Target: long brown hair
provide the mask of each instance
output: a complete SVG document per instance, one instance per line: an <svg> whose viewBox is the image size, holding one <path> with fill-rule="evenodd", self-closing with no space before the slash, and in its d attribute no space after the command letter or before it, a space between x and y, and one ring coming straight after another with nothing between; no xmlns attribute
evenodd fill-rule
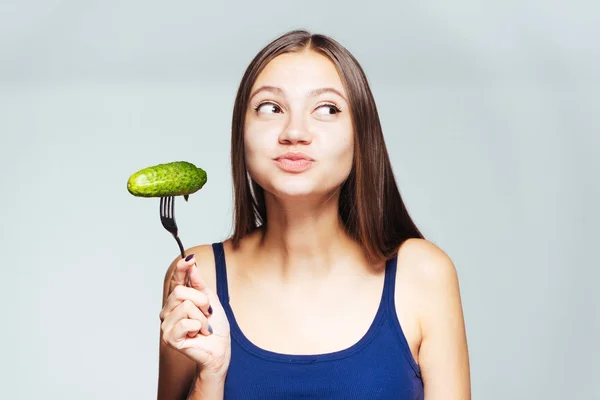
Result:
<svg viewBox="0 0 600 400"><path fill-rule="evenodd" d="M247 171L244 147L244 123L251 89L258 76L267 64L277 56L285 53L311 50L327 56L335 65L347 92L354 130L354 161L350 174L340 190L339 215L348 235L361 244L368 258L379 260L390 258L407 238L424 238L408 213L397 187L387 151L375 102L366 77L359 63L347 49L331 38L320 34L312 34L304 30L293 30L275 39L260 51L248 66L241 81L235 101L232 121L231 162L234 192L234 231L232 237L233 246L237 247L241 238L267 223L264 190L252 180Z"/></svg>

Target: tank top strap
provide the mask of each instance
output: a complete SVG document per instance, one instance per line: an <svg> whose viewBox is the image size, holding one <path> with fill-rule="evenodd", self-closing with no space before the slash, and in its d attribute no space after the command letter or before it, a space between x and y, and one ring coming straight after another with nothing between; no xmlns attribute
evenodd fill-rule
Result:
<svg viewBox="0 0 600 400"><path fill-rule="evenodd" d="M397 252L394 256L387 260L385 273L383 293L383 298L387 311L393 311L395 314L395 287L397 264Z"/></svg>
<svg viewBox="0 0 600 400"><path fill-rule="evenodd" d="M392 258L388 259L386 266L386 273L384 287L384 298L386 310L386 314L390 317L390 322L392 325L392 329L396 332L397 338L399 338L401 347L407 360L417 377L421 377L420 367L414 359L412 355L410 347L399 320L395 303L395 291L397 264L398 252L396 252Z"/></svg>
<svg viewBox="0 0 600 400"><path fill-rule="evenodd" d="M217 294L219 298L222 303L229 303L229 298L226 266L224 248L222 242L212 243L212 247L214 255L216 272L216 278Z"/></svg>

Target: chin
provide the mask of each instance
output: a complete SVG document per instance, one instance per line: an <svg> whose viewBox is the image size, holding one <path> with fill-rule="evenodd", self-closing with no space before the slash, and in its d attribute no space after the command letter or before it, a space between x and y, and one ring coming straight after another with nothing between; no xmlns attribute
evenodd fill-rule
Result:
<svg viewBox="0 0 600 400"><path fill-rule="evenodd" d="M311 182L294 179L289 179L285 182L270 182L270 184L265 185L264 190L279 198L300 198L314 195L319 193L321 191Z"/></svg>
<svg viewBox="0 0 600 400"><path fill-rule="evenodd" d="M292 200L293 199L305 199L313 197L329 197L332 192L337 189L338 185L332 184L332 182L319 182L313 178L307 176L297 175L295 176L280 177L268 181L261 185L265 191L280 199Z"/></svg>

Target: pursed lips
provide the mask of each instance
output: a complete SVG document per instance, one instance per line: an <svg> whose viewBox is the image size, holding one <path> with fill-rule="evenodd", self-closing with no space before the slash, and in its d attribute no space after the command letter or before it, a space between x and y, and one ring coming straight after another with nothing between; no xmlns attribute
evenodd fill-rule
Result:
<svg viewBox="0 0 600 400"><path fill-rule="evenodd" d="M293 161L301 160L314 161L314 159L313 159L307 155L301 152L288 152L276 157L276 160L287 159Z"/></svg>
<svg viewBox="0 0 600 400"><path fill-rule="evenodd" d="M301 172L311 167L311 166L315 160L303 153L299 152L288 152L279 156L274 159L278 166L283 170L287 172Z"/></svg>

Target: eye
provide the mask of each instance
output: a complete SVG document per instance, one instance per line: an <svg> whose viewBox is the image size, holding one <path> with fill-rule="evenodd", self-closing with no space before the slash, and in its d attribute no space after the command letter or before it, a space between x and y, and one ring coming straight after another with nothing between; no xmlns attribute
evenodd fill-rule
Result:
<svg viewBox="0 0 600 400"><path fill-rule="evenodd" d="M320 106L319 106L316 111L320 116L326 116L335 115L341 112L341 111L336 105L332 104L324 104Z"/></svg>
<svg viewBox="0 0 600 400"><path fill-rule="evenodd" d="M259 114L268 114L266 115L280 113L282 112L281 108L277 105L271 102L265 102L260 104L254 108L255 112Z"/></svg>

